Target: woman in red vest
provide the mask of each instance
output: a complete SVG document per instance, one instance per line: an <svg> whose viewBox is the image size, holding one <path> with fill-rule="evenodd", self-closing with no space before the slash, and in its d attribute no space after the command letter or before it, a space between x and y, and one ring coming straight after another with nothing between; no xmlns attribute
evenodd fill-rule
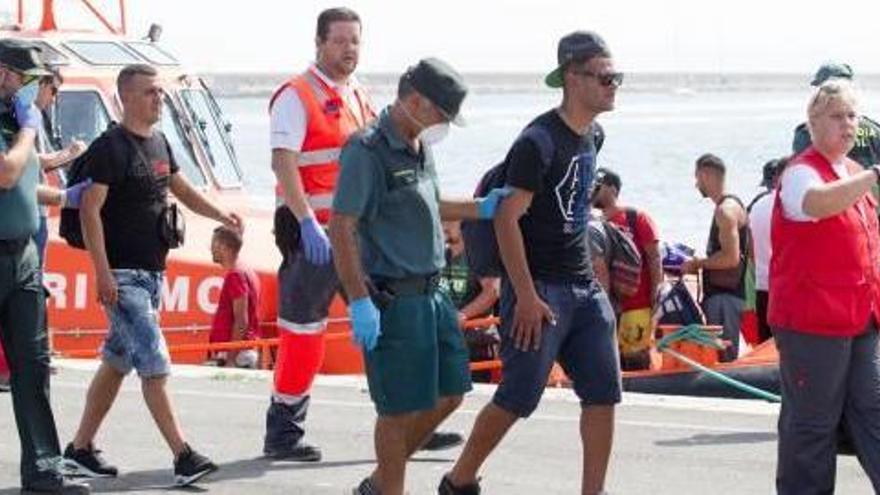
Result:
<svg viewBox="0 0 880 495"><path fill-rule="evenodd" d="M839 79L824 82L812 96L808 109L808 123L813 145L793 159L782 175L772 216L769 319L779 350L783 401L779 423L777 486L778 494L805 494L834 493L837 427L842 418L875 491L880 493L880 360L877 329L880 318L880 239L875 201L870 192L880 178L878 165L865 169L846 156L855 143L859 119L854 92L849 82Z"/></svg>

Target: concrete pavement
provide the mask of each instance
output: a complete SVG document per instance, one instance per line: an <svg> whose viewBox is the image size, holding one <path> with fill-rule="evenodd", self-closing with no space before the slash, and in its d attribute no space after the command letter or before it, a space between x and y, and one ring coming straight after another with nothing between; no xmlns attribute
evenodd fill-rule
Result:
<svg viewBox="0 0 880 495"><path fill-rule="evenodd" d="M261 458L263 426L271 378L268 372L177 366L170 385L183 427L192 446L220 463L221 470L188 491L228 494L347 494L374 466L372 428L375 417L363 377L319 377L314 390L307 439L322 446L325 461L315 464L278 463ZM773 492L778 406L755 401L704 399L626 394L617 414L616 438L607 488L613 494L764 494ZM531 419L517 424L482 472L484 494L578 494L580 477L579 407L570 390L549 389L540 408ZM165 493L172 481L171 458L143 403L137 378L130 376L96 443L109 461L120 466L119 479L91 481L95 493ZM89 361L60 361L53 382L53 402L63 446L71 438L81 413L85 392L96 363ZM0 394L0 495L18 493L18 442L8 394ZM435 493L438 480L451 466L461 448L417 455L408 469L408 491L414 495ZM493 387L480 384L443 428L468 433L478 410L490 399ZM869 482L854 457L838 458L838 493L857 494L872 492Z"/></svg>

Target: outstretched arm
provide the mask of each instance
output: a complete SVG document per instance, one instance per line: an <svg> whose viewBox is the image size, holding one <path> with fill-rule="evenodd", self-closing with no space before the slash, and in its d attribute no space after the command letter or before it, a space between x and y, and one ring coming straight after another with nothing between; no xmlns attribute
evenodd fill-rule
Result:
<svg viewBox="0 0 880 495"><path fill-rule="evenodd" d="M239 231L243 231L243 223L241 218L237 214L223 210L201 192L192 186L190 182L179 172L171 175L169 187L171 191L187 208L200 215L213 219Z"/></svg>

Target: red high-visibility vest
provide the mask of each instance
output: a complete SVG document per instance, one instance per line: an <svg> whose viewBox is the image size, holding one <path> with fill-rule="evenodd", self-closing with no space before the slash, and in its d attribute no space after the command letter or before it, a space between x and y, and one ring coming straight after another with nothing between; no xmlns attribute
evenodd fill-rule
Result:
<svg viewBox="0 0 880 495"><path fill-rule="evenodd" d="M868 192L854 204L838 215L816 221L799 222L785 218L782 202L777 195L772 218L771 229L772 257L770 263L768 320L771 326L817 335L849 337L863 333L871 317L880 322L880 237L874 197ZM807 165L816 171L825 183L840 179L828 160L811 146L795 159L790 166ZM856 173L864 169L849 158L844 158L849 173Z"/></svg>
<svg viewBox="0 0 880 495"><path fill-rule="evenodd" d="M270 101L270 109L282 91L288 88L295 90L305 110L307 125L305 137L299 157L298 169L308 201L315 213L318 221L324 225L328 222L339 169L338 159L342 148L349 136L363 125L370 123L376 115L365 92L358 86L354 91L359 107L352 110L341 95L318 76L313 67L304 73L290 79L275 92ZM283 192L280 184L276 184L276 196L279 205L283 203Z"/></svg>

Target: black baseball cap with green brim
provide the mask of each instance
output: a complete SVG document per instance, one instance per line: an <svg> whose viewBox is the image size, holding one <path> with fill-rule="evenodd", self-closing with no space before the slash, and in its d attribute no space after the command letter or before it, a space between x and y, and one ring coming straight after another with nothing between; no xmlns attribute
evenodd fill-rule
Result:
<svg viewBox="0 0 880 495"><path fill-rule="evenodd" d="M841 78L851 80L854 75L852 68L848 64L836 62L828 62L819 67L811 82L811 86L819 86L829 79Z"/></svg>
<svg viewBox="0 0 880 495"><path fill-rule="evenodd" d="M558 66L545 77L545 82L549 87L556 88L562 87L564 82L563 73L569 64L576 61L586 61L597 56L610 57L611 53L606 43L597 33L590 31L575 31L565 36L559 40L557 52Z"/></svg>
<svg viewBox="0 0 880 495"><path fill-rule="evenodd" d="M38 46L22 41L8 38L6 39L0 39L0 64L12 70L27 76L40 76L51 75L52 73L46 66L40 55L41 50Z"/></svg>
<svg viewBox="0 0 880 495"><path fill-rule="evenodd" d="M416 65L409 67L402 77L407 80L417 92L426 98L451 122L459 126L465 125L465 120L461 114L461 106L467 94L468 90L463 78L456 70L442 60L435 58L426 58L419 61Z"/></svg>

